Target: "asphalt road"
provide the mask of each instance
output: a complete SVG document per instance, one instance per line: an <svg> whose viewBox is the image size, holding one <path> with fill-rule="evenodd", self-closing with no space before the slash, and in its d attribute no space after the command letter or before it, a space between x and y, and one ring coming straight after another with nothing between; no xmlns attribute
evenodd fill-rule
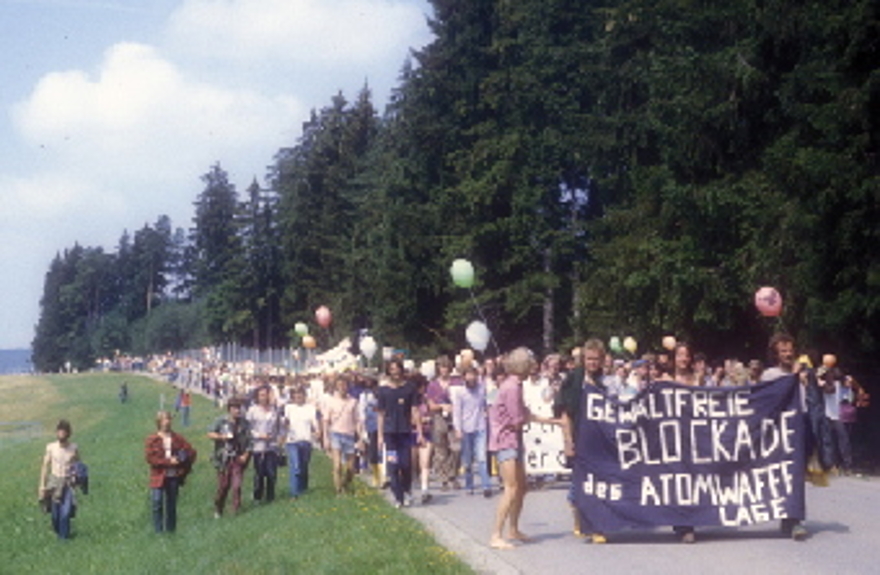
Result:
<svg viewBox="0 0 880 575"><path fill-rule="evenodd" d="M485 499L480 495L471 496L462 491L435 493L430 505L406 508L405 512L424 523L441 544L454 551L479 573L554 575L574 573L648 573L680 575L695 573L750 575L763 574L857 574L880 573L880 478L834 477L829 488L807 487L808 520L804 523L811 534L806 541L796 542L780 535L777 522L741 528L699 528L695 545L684 545L674 538L670 529L623 532L609 535L609 543L602 545L588 544L572 535L570 513L566 502L567 484L561 483L530 491L526 498L520 528L534 540L504 552L487 546L498 498Z"/></svg>

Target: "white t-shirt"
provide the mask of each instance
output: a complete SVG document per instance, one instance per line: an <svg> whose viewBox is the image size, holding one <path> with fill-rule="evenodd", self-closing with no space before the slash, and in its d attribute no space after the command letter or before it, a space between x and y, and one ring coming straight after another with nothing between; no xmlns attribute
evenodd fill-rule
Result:
<svg viewBox="0 0 880 575"><path fill-rule="evenodd" d="M306 403L302 405L292 403L286 405L284 409L284 416L288 424L287 443L291 443L303 441L311 441L315 430L317 429L317 418L315 406L311 404Z"/></svg>

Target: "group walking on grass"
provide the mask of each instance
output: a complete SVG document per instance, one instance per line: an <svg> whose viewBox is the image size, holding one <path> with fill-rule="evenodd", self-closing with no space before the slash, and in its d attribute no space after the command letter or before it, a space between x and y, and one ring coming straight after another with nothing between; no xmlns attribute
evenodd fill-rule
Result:
<svg viewBox="0 0 880 575"><path fill-rule="evenodd" d="M166 375L181 387L175 408L183 413L183 426L190 425L191 391L209 391L226 411L211 424L206 436L213 441L212 461L217 481L213 504L217 520L230 512L233 516L243 509L242 489L248 468L252 467L252 502L266 505L285 495L293 501L309 495L312 450L323 449L330 457L333 489L341 498L354 491L354 479L359 473L372 488L388 488L394 506L431 505L433 488L466 496L498 497L495 519L487 544L494 549L511 549L531 539L519 529L529 485L523 431L531 422L555 426L567 465L592 446L577 444L583 394L597 392L621 402L631 401L654 382L670 381L683 386L713 388L753 386L791 373L798 377L806 441L804 448L819 473L852 473L855 469L852 440L859 409L867 406L870 398L862 386L831 361L797 354L793 337L777 333L768 343L769 366L754 358L744 363L730 357L714 367L689 344L681 341L658 353L614 357L601 340L591 339L568 354L549 354L541 361L525 347L479 361L470 353L436 358L428 375L397 355L384 362L383 372L367 369L290 376L237 372L234 365L212 365L194 379L187 360L161 362ZM156 432L145 438L153 528L158 533L176 531L178 496L199 455L189 442L172 428L173 413L159 410L155 419ZM57 425L57 440L46 446L37 494L51 514L53 529L61 539L69 538L76 507L75 490L86 473L68 421ZM575 482L567 494L573 509L573 534L594 543L605 543L610 536L594 526L589 516L575 506ZM807 538L802 516L783 519L781 531L796 540ZM694 526L673 525L673 533L684 543L697 540ZM286 467L289 487L278 489L279 471Z"/></svg>

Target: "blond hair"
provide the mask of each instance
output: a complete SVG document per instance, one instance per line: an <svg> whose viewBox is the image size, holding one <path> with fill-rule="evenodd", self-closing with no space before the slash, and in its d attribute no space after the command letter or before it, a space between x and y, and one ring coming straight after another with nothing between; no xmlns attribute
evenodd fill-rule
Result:
<svg viewBox="0 0 880 575"><path fill-rule="evenodd" d="M504 361L504 368L506 373L521 376L525 376L530 374L533 366L536 362L533 353L527 347L518 347L508 354Z"/></svg>
<svg viewBox="0 0 880 575"><path fill-rule="evenodd" d="M161 410L157 412L155 419L156 428L159 429L161 426L161 420L166 417L169 421L173 420L173 416L169 411L165 410Z"/></svg>

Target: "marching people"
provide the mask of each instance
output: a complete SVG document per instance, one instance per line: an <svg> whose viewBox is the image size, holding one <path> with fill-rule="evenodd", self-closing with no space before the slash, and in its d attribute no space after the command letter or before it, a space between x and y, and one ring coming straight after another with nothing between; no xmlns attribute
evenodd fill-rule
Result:
<svg viewBox="0 0 880 575"><path fill-rule="evenodd" d="M487 448L487 426L486 391L484 382L479 379L477 367L470 366L464 370L464 388L453 397L453 425L461 445L462 464L465 472L465 488L469 494L474 494L474 466L479 474L483 496L489 498L492 494L491 485L486 462Z"/></svg>
<svg viewBox="0 0 880 575"><path fill-rule="evenodd" d="M528 543L529 537L519 530L519 523L527 487L524 456L523 428L530 419L530 414L523 402L522 382L532 372L535 361L530 350L521 346L512 351L504 360L505 377L500 384L495 402L489 409L489 450L495 453L504 487L497 508L494 527L489 542L490 547L498 549L510 549L514 547L509 540ZM505 525L507 526L507 538L503 537Z"/></svg>
<svg viewBox="0 0 880 575"><path fill-rule="evenodd" d="M153 525L156 533L175 531L177 522L177 501L179 489L183 484L197 457L197 452L184 437L172 431L172 415L167 411L158 411L156 418L157 432L147 437L145 441L145 458L150 467L150 488Z"/></svg>
<svg viewBox="0 0 880 575"><path fill-rule="evenodd" d="M801 369L796 366L795 339L787 334L777 332L768 342L768 354L773 365L765 370L760 377L762 382L773 381L783 376L798 373L800 381L800 402L804 419L805 439L805 450L808 455L814 445L822 452L824 430L819 426L824 414L824 403L814 373L805 367ZM786 518L781 521L780 527L781 531L796 541L804 541L809 534L802 523L803 518Z"/></svg>
<svg viewBox="0 0 880 575"><path fill-rule="evenodd" d="M192 402L192 398L188 389L181 389L178 395L175 408L178 412L182 414L182 425L185 427L189 427Z"/></svg>
<svg viewBox="0 0 880 575"><path fill-rule="evenodd" d="M214 500L215 518L220 518L223 514L226 500L230 490L232 494L232 510L235 515L241 508L241 489L244 472L251 457L252 438L249 424L242 412L243 401L237 397L231 397L227 403L227 414L217 419L212 426L207 436L215 442L213 462L217 471L218 485Z"/></svg>
<svg viewBox="0 0 880 575"><path fill-rule="evenodd" d="M80 460L78 446L70 441L72 434L72 427L68 420L61 419L56 426L56 441L47 444L42 462L38 490L38 500L48 501L53 529L59 539L69 539L71 535L71 520L74 513L75 504L74 488L76 484L77 464Z"/></svg>
<svg viewBox="0 0 880 575"><path fill-rule="evenodd" d="M278 450L280 426L279 414L271 400L272 389L264 384L255 389L255 402L247 411L246 418L250 428L253 439L251 449L254 465L254 476L253 499L257 502L263 501L264 496L267 503L274 501L279 459Z"/></svg>
<svg viewBox="0 0 880 575"><path fill-rule="evenodd" d="M358 401L349 395L349 381L341 376L334 381L335 393L327 401L324 412L325 446L331 451L333 480L337 496L350 491L354 472L356 446L360 443L359 438L362 434L362 428L358 413Z"/></svg>
<svg viewBox="0 0 880 575"><path fill-rule="evenodd" d="M430 410L429 403L426 397L426 391L429 384L426 378L421 374L413 374L413 380L416 386L417 394L416 409L418 413L418 429L413 428L413 436L416 437L420 432L422 441L414 441L412 450L414 465L418 470L420 489L420 500L422 504L429 504L433 497L429 488L430 475L432 470L431 465L433 450L432 430L434 417Z"/></svg>
<svg viewBox="0 0 880 575"><path fill-rule="evenodd" d="M417 394L414 383L406 378L402 360L393 357L386 365L387 385L380 386L377 393L378 431L378 449L385 449L387 473L397 507L408 504L411 497L412 475L412 461L411 448L413 444L413 429L416 430L415 444L422 444L424 440L419 423L419 415L416 408Z"/></svg>
<svg viewBox="0 0 880 575"><path fill-rule="evenodd" d="M440 419L461 445L465 487L470 495L477 491L474 471L478 472L483 493L491 496L483 443L486 439L495 457L504 490L499 500L489 546L500 549L510 549L516 541L529 540L519 529L526 484L523 426L554 396L553 412L559 415L565 455L583 457L589 446L577 446L584 391L617 397L612 409L627 409L622 402L638 405L641 390L653 394L652 377L661 377L651 356L638 360L611 359L611 372L603 372L609 356L602 341L590 339L578 351L579 365L567 374L555 395L549 381L538 377L537 363L526 348L519 348L502 359L496 372L489 357L481 368L500 376L490 399L476 364L461 365L462 386L453 375L451 362L437 361L439 377L420 389L417 374L409 375L398 357L386 363L388 382L372 393L368 386L357 400L352 396L346 378L332 376L333 395L324 400L322 425L312 405L310 414L302 413L306 395L303 387L292 387L291 402L284 408L287 450L291 466L290 493L295 498L307 488L311 441L323 426L333 464L333 480L338 494L348 489L353 478L352 453L358 441L387 449L386 464L395 504L402 507L411 504L413 459L420 460L423 503L429 502L429 463L433 448L432 435L440 439L433 428ZM793 340L775 336L770 347L774 367L763 372L764 381L790 373L801 373L804 406L821 403L823 425L834 426L829 408L846 404L848 380L829 369L822 379L826 386L823 393L810 370L802 371L793 357ZM719 378L710 383L694 365L697 355L689 344L680 341L670 348L667 379L691 387L713 387L695 394L727 394L723 388L753 384L760 362L750 362L749 370L729 355ZM255 388L255 402L247 417L251 445L223 461L238 463L238 486L250 451L254 453L256 468L260 441L275 445L270 433L263 433L251 411L264 414L276 412L264 387ZM581 509L574 509L575 534L588 536L593 543L605 543L605 533L598 531ZM231 467L218 468L217 515L222 514L221 491L235 490L235 470ZM258 469L255 478L255 499L274 497L274 483ZM798 518L783 520L783 529L797 541L807 536ZM215 452L233 438L217 423L209 435L215 442ZM458 468L448 474L441 464L432 478L440 484L455 485ZM240 420L240 407L233 398L227 416L218 421L227 424ZM674 529L684 543L695 541L694 527L680 526ZM375 442L366 423L368 412L376 415ZM804 414L813 429L810 408ZM574 484L568 498L574 505ZM265 482L261 489L257 482L261 476ZM558 366L559 357L548 356ZM270 426L277 433L278 422ZM843 469L852 467L844 460ZM850 404L858 397L853 392ZM528 377L536 377L534 386ZM689 390L681 397L691 397Z"/></svg>
<svg viewBox="0 0 880 575"><path fill-rule="evenodd" d="M704 356L700 354L702 366L695 365L695 355L691 347L687 342L676 342L673 352L673 380L677 383L689 386L704 386L706 382L704 377L706 361ZM690 544L696 542L695 530L694 526L684 526L678 525L673 527L673 531L680 539L682 543Z"/></svg>
<svg viewBox="0 0 880 575"><path fill-rule="evenodd" d="M363 391L358 398L358 410L360 419L363 423L364 434L363 441L366 446L366 462L369 467L371 479L372 487L382 487L382 476L380 464L381 456L378 447L378 437L377 390L378 382L372 378L366 378Z"/></svg>
<svg viewBox="0 0 880 575"><path fill-rule="evenodd" d="M457 440L452 425L452 395L460 385L458 379L452 375L453 365L448 356L441 356L436 361L437 376L428 386L426 396L432 416L431 433L431 438L433 445L433 471L441 482L441 487L444 491L450 487L455 489L459 487L457 475L460 464L460 445Z"/></svg>
<svg viewBox="0 0 880 575"><path fill-rule="evenodd" d="M576 441L578 424L581 417L581 399L584 388L591 386L604 391L607 387L604 381L605 347L603 342L594 338L586 340L581 353L581 364L570 372L563 382L553 411L560 417L563 436L564 454L571 464L576 453ZM594 530L590 521L575 505L575 486L572 482L568 495L568 500L571 506L574 519L573 533L578 537L588 537L592 543L601 544L607 541L605 534Z"/></svg>
<svg viewBox="0 0 880 575"><path fill-rule="evenodd" d="M296 499L308 489L309 479L309 467L313 441L317 441L320 437L319 426L315 406L306 402L306 391L300 386L296 386L292 393L292 401L284 407L284 419L287 430L286 445L288 460L289 482L289 494L291 498Z"/></svg>
<svg viewBox="0 0 880 575"><path fill-rule="evenodd" d="M846 416L841 414L846 411L846 407L842 410L842 406L852 406L854 397L850 378L845 385L842 372L836 367L827 368L821 367L817 373L819 383L824 395L825 418L829 441L828 466L847 476L852 472L853 464L850 437L845 425Z"/></svg>

